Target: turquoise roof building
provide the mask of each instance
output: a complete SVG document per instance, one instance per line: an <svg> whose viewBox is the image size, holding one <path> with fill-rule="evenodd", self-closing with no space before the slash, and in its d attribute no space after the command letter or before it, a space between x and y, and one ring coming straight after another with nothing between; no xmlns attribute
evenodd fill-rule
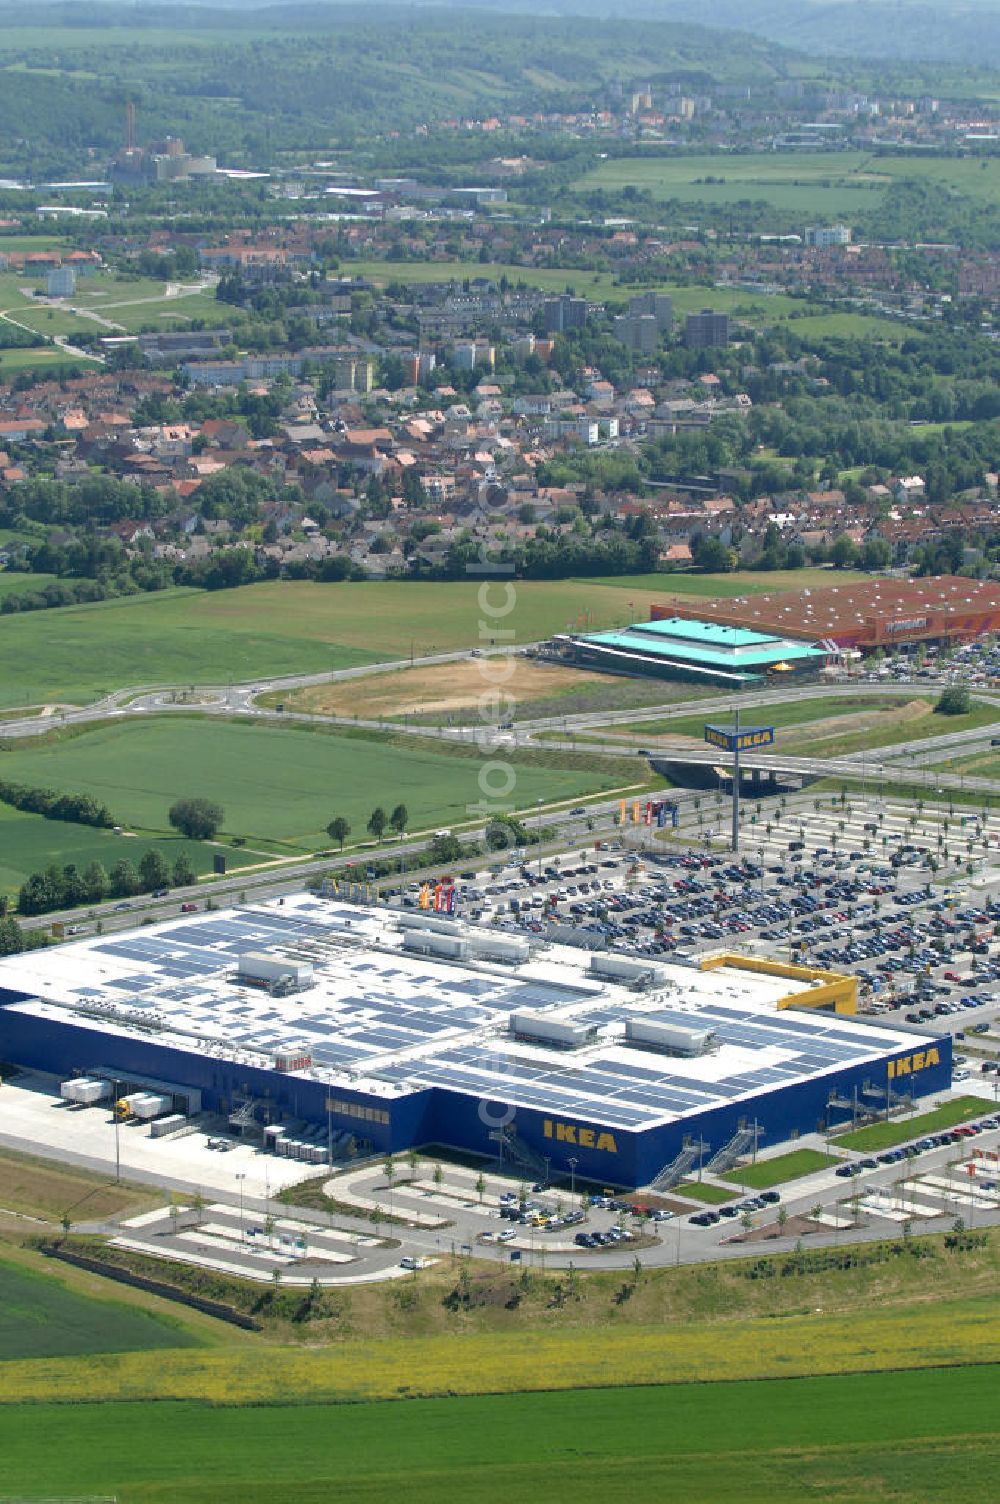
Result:
<svg viewBox="0 0 1000 1504"><path fill-rule="evenodd" d="M573 636L567 656L582 666L625 674L640 674L736 687L805 672L815 672L826 664L829 654L824 647L761 632L704 621L673 617L635 624L623 629Z"/></svg>

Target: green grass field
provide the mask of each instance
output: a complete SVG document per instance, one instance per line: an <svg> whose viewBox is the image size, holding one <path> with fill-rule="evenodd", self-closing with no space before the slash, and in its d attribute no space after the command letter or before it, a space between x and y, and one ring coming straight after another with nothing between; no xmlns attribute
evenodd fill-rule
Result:
<svg viewBox="0 0 1000 1504"><path fill-rule="evenodd" d="M0 571L0 600L6 595L23 595L42 591L47 584L56 583L58 576L41 573L25 574L20 571Z"/></svg>
<svg viewBox="0 0 1000 1504"><path fill-rule="evenodd" d="M988 1115L990 1104L980 1097L964 1096L945 1103L933 1110L904 1121L880 1122L838 1136L830 1141L837 1147L861 1151L881 1151L929 1134L940 1132L981 1116Z"/></svg>
<svg viewBox="0 0 1000 1504"><path fill-rule="evenodd" d="M453 749L439 751L429 744L358 739L306 728L230 722L210 718L162 717L98 725L84 733L0 754L0 773L11 780L92 793L108 803L119 822L146 830L167 829L167 810L176 797L195 794L217 800L225 810L225 832L267 842L291 853L329 847L325 827L335 815L346 815L356 839L367 840L365 826L373 807L407 804L411 831L466 823L475 817L469 811L482 797L477 780L483 759ZM517 779L510 801L522 810L623 784L616 764L595 762L590 769L560 767L558 753L544 767L539 753L512 760ZM67 838L91 849L105 838L99 831L76 837L80 827L48 822L61 851ZM123 838L107 835L105 848L122 856ZM126 843L140 854L146 844L137 840ZM639 782L645 768L638 768L631 781ZM32 869L41 864L31 855Z"/></svg>
<svg viewBox="0 0 1000 1504"><path fill-rule="evenodd" d="M964 757L946 757L934 765L939 768L959 773L973 773L977 776L987 779L1000 779L1000 758L995 750Z"/></svg>
<svg viewBox="0 0 1000 1504"><path fill-rule="evenodd" d="M116 1353L135 1350L196 1345L197 1339L178 1323L169 1322L135 1306L104 1299L90 1299L55 1278L0 1261L0 1361L21 1358L45 1359L84 1354Z"/></svg>
<svg viewBox="0 0 1000 1504"><path fill-rule="evenodd" d="M683 1385L335 1406L298 1405L222 1408L173 1403L92 1406L31 1405L0 1408L5 1492L22 1499L114 1492L121 1504L268 1504L278 1498L321 1504L334 1497L348 1504L370 1504L404 1494L416 1504L487 1497L499 1490L570 1504L590 1504L630 1494L658 1501L705 1499L714 1504L797 1504L806 1499L861 1504L877 1492L895 1504L922 1504L953 1499L992 1504L1000 1452L995 1423L996 1369L971 1367L940 1371L716 1385Z"/></svg>
<svg viewBox="0 0 1000 1504"><path fill-rule="evenodd" d="M62 249L67 247L69 243L61 237L53 235L37 234L10 234L2 233L0 237L0 253L44 251L56 248Z"/></svg>
<svg viewBox="0 0 1000 1504"><path fill-rule="evenodd" d="M868 576L861 573L810 567L795 571L783 570L766 572L740 571L729 574L670 573L612 578L596 578L592 583L617 587L656 590L659 598L673 595L712 598L727 598L860 582Z"/></svg>
<svg viewBox="0 0 1000 1504"><path fill-rule="evenodd" d="M482 277L498 280L505 275L512 284L520 283L554 294L571 288L578 294L598 301L627 302L631 287L626 273L620 280L612 273L563 268L539 268L508 263L480 263L471 261L395 262L372 260L352 260L344 263L345 274L361 276L383 285L393 282L409 285ZM641 284L643 290L653 289L671 294L675 317L706 307L743 317L752 322L774 321L804 311L803 301L784 294L761 294L742 289L699 285L680 285L665 281Z"/></svg>
<svg viewBox="0 0 1000 1504"><path fill-rule="evenodd" d="M75 356L55 345L45 345L34 348L13 348L0 350L0 379L4 380L25 370L43 372L50 367L57 367L75 372L85 369L93 369L96 362L89 357Z"/></svg>
<svg viewBox="0 0 1000 1504"><path fill-rule="evenodd" d="M135 867L150 847L159 850L171 866L180 854L186 855L199 875L212 872L212 859L219 847L191 841L172 834L164 835L162 829L147 833L141 829L130 835L117 835L113 832L70 823L50 820L0 804L0 893L15 893L27 876L53 863L60 867L72 863L81 870L93 861L100 862L108 872L120 860L130 860ZM229 870L262 861L261 855L226 846L225 853ZM115 812L119 803L116 790L108 793ZM166 824L165 802L158 812L161 827ZM0 754L0 770L6 766Z"/></svg>
<svg viewBox="0 0 1000 1504"><path fill-rule="evenodd" d="M707 1182L691 1181L682 1181L675 1188L678 1194L687 1198L708 1204L719 1204L732 1200L736 1193Z"/></svg>
<svg viewBox="0 0 1000 1504"><path fill-rule="evenodd" d="M875 208L885 191L888 179L881 172L881 159L873 166L873 159L861 152L813 153L779 153L655 154L606 160L574 183L575 190L587 192L599 187L614 190L629 186L648 191L659 201L675 200L688 204L732 204L765 200L775 208L793 210L806 214L847 215Z"/></svg>
<svg viewBox="0 0 1000 1504"><path fill-rule="evenodd" d="M898 709L900 699L876 694L856 699L830 696L754 707L751 694L741 706L741 717L744 724L759 724L773 726L776 730L803 725L817 720L856 714L866 711ZM638 735L682 735L702 739L705 722L705 716L666 716L662 721L637 721L633 723L619 723L612 729L616 732L628 731Z"/></svg>
<svg viewBox="0 0 1000 1504"><path fill-rule="evenodd" d="M112 272L98 272L78 279L76 290L70 299L73 303L103 311L107 307L121 303L134 303L139 300L162 298L167 284L155 279L143 277L120 277Z"/></svg>
<svg viewBox="0 0 1000 1504"><path fill-rule="evenodd" d="M207 684L339 669L480 644L480 623L492 608L507 610L506 593L465 581L450 583L373 582L356 584L269 583L216 592L174 590L93 604L0 618L0 707L63 700L82 703L117 688L153 684ZM569 628L599 628L649 616L650 605L664 602L676 588L674 577L643 576L612 581L517 581L513 609L495 621L498 629L513 630L515 643L526 643ZM743 585L761 576L699 576L700 593Z"/></svg>
<svg viewBox="0 0 1000 1504"><path fill-rule="evenodd" d="M896 345L919 336L920 332L912 323L888 318L849 312L835 312L806 315L789 320L789 330L804 339L833 336L837 337L884 341Z"/></svg>
<svg viewBox="0 0 1000 1504"><path fill-rule="evenodd" d="M120 1215L134 1215L152 1209L162 1203L160 1193L151 1187L142 1187L63 1163L0 1149L0 1217L17 1216L47 1223L54 1229L67 1216L71 1223L107 1220ZM88 1282L92 1277L71 1269L66 1264L51 1265L33 1250L21 1248L15 1252L9 1245L4 1249L5 1267L16 1262L29 1273L43 1270L57 1275L69 1288L93 1288ZM129 1299L142 1303L142 1298L130 1295Z"/></svg>
<svg viewBox="0 0 1000 1504"><path fill-rule="evenodd" d="M376 661L384 654L351 644L364 640L364 600L335 600L333 596L247 596L235 590L228 601L191 591L171 591L155 595L0 618L0 648L6 667L0 687L0 705L28 704L59 699L86 701L120 687L153 683L188 684L250 679L256 676L348 667Z"/></svg>
<svg viewBox="0 0 1000 1504"><path fill-rule="evenodd" d="M889 181L911 179L935 185L949 194L965 196L994 207L1000 205L1000 166L994 158L973 157L952 159L946 156L914 159L903 157L884 156L872 162L872 171Z"/></svg>
<svg viewBox="0 0 1000 1504"><path fill-rule="evenodd" d="M576 269L559 269L524 267L509 263L479 263L475 261L403 262L353 259L344 263L344 274L366 278L382 285L392 282L409 285L482 277L498 280L505 274L512 283L522 282L546 292L560 293L572 286L579 294L600 300L627 296L610 274Z"/></svg>
<svg viewBox="0 0 1000 1504"><path fill-rule="evenodd" d="M792 755L818 753L831 757L959 731L993 725L997 719L996 707L976 702L968 715L948 717L933 714L933 699L915 691L912 702L896 696L859 692L857 699L830 696L754 708L751 695L741 709L742 722L773 726L777 730L776 746ZM702 714L616 724L605 731L581 732L581 739L607 741L609 737L687 736L702 741L706 717ZM816 723L857 716L872 718L847 727L839 735ZM990 766L1000 772L1000 764L995 761L987 766L976 766L976 771L991 777ZM977 763L977 759L965 759L965 766Z"/></svg>
<svg viewBox="0 0 1000 1504"><path fill-rule="evenodd" d="M45 289L45 275L37 272L25 275L15 271L0 271L0 307L16 311L22 306L29 311L36 306L30 295ZM0 241L0 254L4 249L4 245Z"/></svg>
<svg viewBox="0 0 1000 1504"><path fill-rule="evenodd" d="M74 336L84 333L102 332L93 320L60 308L48 306L45 302L34 304L25 301L6 305L6 312L10 315L10 319L20 325L28 327L45 336Z"/></svg>
<svg viewBox="0 0 1000 1504"><path fill-rule="evenodd" d="M89 310L131 332L146 328L173 327L188 320L197 319L210 324L221 324L231 321L232 310L217 301L211 292L200 291L166 296L166 283L146 278L120 278L113 273L103 272L79 278L75 292L64 301L72 307L52 306L46 298L36 300L29 295L36 290L44 291L44 279L37 274L22 275L14 272L0 272L0 307L19 323L47 336L71 336L83 333L106 332L104 324L86 314ZM0 239L0 253L5 243Z"/></svg>
<svg viewBox="0 0 1000 1504"><path fill-rule="evenodd" d="M576 181L572 187L580 193L603 187L613 191L629 186L648 191L660 202L674 200L685 205L730 205L764 201L777 210L795 211L805 216L848 218L877 208L889 187L902 180L925 184L949 196L965 197L990 208L1000 205L1000 168L994 159L879 155L853 151L829 153L718 153L694 155L670 154L652 147L646 155L604 161Z"/></svg>
<svg viewBox="0 0 1000 1504"><path fill-rule="evenodd" d="M839 1162L838 1157L806 1148L797 1150L723 1173L720 1178L755 1189L764 1189L812 1174Z"/></svg>
<svg viewBox="0 0 1000 1504"><path fill-rule="evenodd" d="M886 715L878 722L861 729L845 729L844 734L837 736L824 735L818 742L805 733L796 736L793 732L781 741L783 749L793 754L819 754L830 757L847 755L866 749L873 749L918 739L928 739L967 730L993 726L999 717L996 707L973 700L971 711L966 715L946 716L932 713L913 716L904 710L903 701L897 700L897 717ZM927 705L934 703L916 694L912 703Z"/></svg>

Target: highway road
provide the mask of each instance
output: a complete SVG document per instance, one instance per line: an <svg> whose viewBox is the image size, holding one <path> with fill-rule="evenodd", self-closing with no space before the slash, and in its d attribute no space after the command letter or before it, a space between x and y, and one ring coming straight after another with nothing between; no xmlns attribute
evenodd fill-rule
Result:
<svg viewBox="0 0 1000 1504"><path fill-rule="evenodd" d="M939 688L935 682L808 685L760 691L749 700L729 693L670 702L657 707L518 720L513 732L500 734L488 726L426 726L374 718L342 718L260 706L261 695L469 659L469 649L331 671L216 685L132 686L87 705L2 723L3 739L31 738L52 729L175 712L250 717L269 722L341 725L421 738L476 743L485 756L534 747L581 751L573 731L695 715L730 718L738 705L747 720L763 718L768 707L817 697L854 698L869 693L906 699ZM793 756L776 751L743 754L742 768L792 774L807 780L835 777L924 788L930 783L943 792L997 793L996 781L955 772L937 765L949 756L989 747L992 726L914 739L875 751L832 757ZM166 900L138 901L126 912L105 904L94 911L107 929L135 924L141 912L169 918L183 901L229 900L244 890L256 898L294 891L339 857L301 859L252 871L244 869L220 880L174 891ZM729 767L729 756L685 738L671 747L658 736L654 757L704 766ZM423 832L377 853L398 854L411 870L429 844L431 832ZM632 745L594 739L585 743L586 750L624 759L637 751ZM539 811L540 824L566 833L568 809L557 807ZM598 822L612 819L618 799L589 802L588 814ZM44 916L46 926L54 920L80 922L80 910ZM996 707L1000 721L1000 693L977 690L977 698ZM465 840L482 839L483 829L478 827L458 831ZM584 822L570 839L591 839L593 834ZM483 649L482 657L504 655L506 648ZM370 853L353 853L353 859L363 866ZM681 800L694 797L679 789Z"/></svg>
<svg viewBox="0 0 1000 1504"><path fill-rule="evenodd" d="M248 903L299 892L310 879L350 861L358 867L358 881L365 881L364 869L371 860L400 859L401 876L381 878L381 886L419 880L442 870L440 863L428 864L422 860L434 836L428 831L364 850L278 863L273 861L258 870L245 869L189 886L171 888L168 896L157 900L147 895L80 908L55 911L21 921L22 927L49 930L55 921L90 932L98 921L104 933L133 928L148 916L161 921L180 915L182 903L196 902L200 908L208 899L220 907L232 907L245 892ZM588 803L586 816L573 816L566 800L562 805L529 812L531 829L541 829L547 838L531 848L531 861L615 835L614 822L620 805L617 798L605 798ZM478 870L497 860L495 855L464 859L456 865ZM464 841L482 840L485 828L481 825L458 832ZM678 790L675 796L681 803L693 801L696 791ZM220 843L219 851L222 855L230 849Z"/></svg>
<svg viewBox="0 0 1000 1504"><path fill-rule="evenodd" d="M280 711L259 704L262 696L422 667L468 660L469 649L329 671L228 684L131 686L82 707L58 707L52 714L5 721L0 729L3 739L31 738L48 730L134 716L176 712L226 716L241 715L284 723L342 725L431 739L476 741L487 750L495 733L472 716L464 726L434 726L380 718L337 717L288 709ZM869 694L909 700L940 688L934 680L923 683L830 683L764 690L742 697L729 693L670 701L660 706L516 719L513 735L496 737L496 746L522 746L546 732L546 745L579 748L570 739L573 732L704 715L706 720L742 713L746 724L767 719L760 713L769 707L823 697L855 699ZM837 758L810 759L770 754L744 756L744 766L806 772L813 777L821 765L821 775L855 776L860 768L919 761L923 767L955 752L972 752L991 743L991 726L949 733L944 725L939 736L916 738L871 752L858 752ZM622 743L587 741L586 748L617 756L628 755L634 748ZM682 744L687 761L713 763L719 754L693 748L686 738ZM976 692L976 699L996 707L1000 721L1000 693L985 690ZM479 657L504 656L506 648L483 649ZM657 755L665 755L667 750L659 733ZM566 741L547 739L561 730Z"/></svg>

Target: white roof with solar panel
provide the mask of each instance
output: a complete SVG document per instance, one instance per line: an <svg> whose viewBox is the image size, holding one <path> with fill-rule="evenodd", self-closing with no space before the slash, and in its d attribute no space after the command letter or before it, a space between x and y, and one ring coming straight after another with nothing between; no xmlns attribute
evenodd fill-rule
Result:
<svg viewBox="0 0 1000 1504"><path fill-rule="evenodd" d="M361 908L305 894L220 913L198 914L122 934L96 937L0 961L0 986L29 995L13 1009L256 1066L287 1071L390 1101L432 1087L638 1131L884 1056L914 1043L914 1035L823 1012L777 1010L778 999L810 985L730 967L708 970L588 952L443 919Z"/></svg>

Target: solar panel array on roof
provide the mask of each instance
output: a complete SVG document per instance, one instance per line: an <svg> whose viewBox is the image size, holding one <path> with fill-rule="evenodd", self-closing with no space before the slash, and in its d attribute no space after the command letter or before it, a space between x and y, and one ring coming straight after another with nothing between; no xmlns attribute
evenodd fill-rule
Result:
<svg viewBox="0 0 1000 1504"><path fill-rule="evenodd" d="M146 932L96 939L28 962L39 969L81 957L61 995L126 1022L139 1009L146 1039L154 1014L174 1043L186 1036L194 1049L271 1056L292 1042L311 1056L313 1073L330 1082L348 1072L350 1084L393 1096L430 1087L628 1129L680 1118L876 1057L900 1038L831 1017L769 1013L760 999L774 997L775 983L741 978L738 996L730 979L673 969L670 994L635 994L585 977L586 956L537 961L513 971L410 956L399 950L399 935L386 916L311 900L166 923ZM314 963L314 986L286 1000L236 983L236 956L256 947L307 957ZM547 1010L597 1031L595 1044L565 1052L512 1039L506 1031L509 1013L525 1007ZM637 1018L714 1031L719 1049L708 1055L682 1059L625 1044L624 1021Z"/></svg>

